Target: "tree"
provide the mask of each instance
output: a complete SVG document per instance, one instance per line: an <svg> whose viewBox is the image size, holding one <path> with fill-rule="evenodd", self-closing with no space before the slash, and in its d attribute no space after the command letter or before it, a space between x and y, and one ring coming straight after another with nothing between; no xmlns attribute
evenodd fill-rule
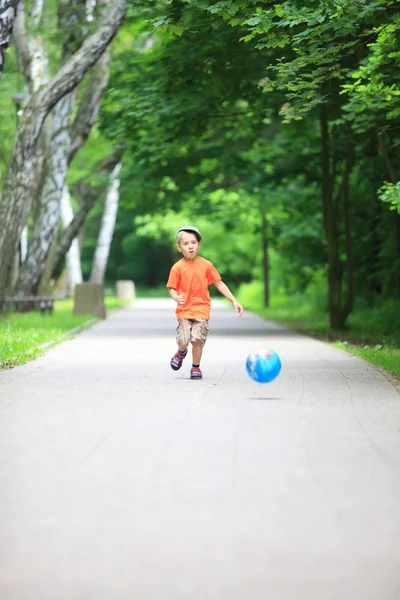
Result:
<svg viewBox="0 0 400 600"><path fill-rule="evenodd" d="M45 149L44 172L41 178L41 187L38 191L38 201L26 260L22 265L16 289L17 294L29 296L34 295L37 291L46 268L46 264L56 233L59 220L63 190L69 165L74 156L85 142L97 116L101 98L108 81L109 57L108 47L92 69L85 91L77 100L78 90L63 97L55 106L49 119L48 132L49 141ZM58 13L60 31L66 31L61 57L62 64L81 42L89 17L92 22L95 18L86 12L81 16L82 8L79 4L76 9L71 11L67 6L60 5ZM104 0L99 4L103 10L109 4L108 0ZM71 123L73 110L77 117Z"/></svg>
<svg viewBox="0 0 400 600"><path fill-rule="evenodd" d="M0 220L3 225L0 234L0 297L4 295L8 272L22 228L30 211L35 155L37 144L44 120L58 101L78 85L88 70L99 58L112 40L123 20L125 13L125 0L115 0L110 7L102 23L97 30L85 40L79 50L70 58L50 81L32 94L23 112L12 155L9 164L0 205Z"/></svg>
<svg viewBox="0 0 400 600"><path fill-rule="evenodd" d="M109 187L108 187L105 206L100 229L90 277L90 282L103 284L112 239L114 231L118 208L119 196L119 188L120 182L119 175L122 164L118 163L114 168L111 174Z"/></svg>
<svg viewBox="0 0 400 600"><path fill-rule="evenodd" d="M206 10L212 13L221 15L230 25L249 28L243 41L255 44L260 51L273 48L285 49L279 60L269 64L269 74L260 81L266 93L279 90L285 93L287 100L280 109L285 123L307 117L318 108L319 112L321 149L321 193L328 258L329 311L332 328L342 328L353 307L354 299L354 270L349 197L351 174L357 159L355 148L356 141L351 121L343 123L344 100L339 93L344 90L342 82L367 54L369 43L378 39L382 29L391 31L397 19L397 2L381 0L367 1L322 2L310 1L306 6L284 0L271 5L255 2L217 2ZM347 281L344 287L345 272Z"/></svg>
<svg viewBox="0 0 400 600"><path fill-rule="evenodd" d="M90 212L97 201L101 198L105 187L109 181L111 173L120 160L119 153L113 152L98 164L94 165L86 176L70 182L74 198L79 198L79 205L72 218L64 229L60 237L56 240L54 249L50 256L50 267L49 272L54 278L59 275L63 261L75 239L84 225ZM93 144L87 151L93 153ZM93 182L89 181L92 179L96 180Z"/></svg>
<svg viewBox="0 0 400 600"><path fill-rule="evenodd" d="M17 11L19 0L0 0L0 78L3 72L5 52L8 46L14 21Z"/></svg>
<svg viewBox="0 0 400 600"><path fill-rule="evenodd" d="M175 211L194 203L196 219L204 212L214 219L224 218L232 223L243 223L240 213L252 214L244 226L256 236L264 257L265 303L269 302L268 285L268 244L274 235L274 188L281 187L282 179L309 163L309 156L300 159L305 142L291 142L292 133L281 132L278 114L282 94L262 95L258 86L264 72L266 61L272 59L275 51L257 52L250 44L238 44L240 33L205 13L196 5L194 9L180 14L180 37L171 34L169 25L160 36L158 27L153 46L145 53L132 53L132 49L116 56L111 81L112 92L106 98L101 115L102 127L115 144L122 145L142 174L130 167L130 188L135 185L135 204L145 204L143 210L165 214L172 206ZM241 202L235 209L232 202L223 202L224 197L234 198L234 191ZM215 190L225 190L216 205L210 197ZM240 278L240 271L223 265L230 277ZM242 266L242 279L248 276L248 267ZM291 155L298 155L298 165L291 159ZM319 251L318 258L323 261L323 255ZM262 259L257 250L257 262ZM276 212L281 212L280 202Z"/></svg>

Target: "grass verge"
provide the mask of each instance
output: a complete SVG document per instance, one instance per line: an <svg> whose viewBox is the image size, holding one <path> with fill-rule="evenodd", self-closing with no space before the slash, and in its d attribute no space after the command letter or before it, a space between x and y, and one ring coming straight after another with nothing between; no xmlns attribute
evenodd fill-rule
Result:
<svg viewBox="0 0 400 600"><path fill-rule="evenodd" d="M10 313L4 318L0 318L0 370L8 369L28 362L44 354L49 346L64 340L66 335L72 338L76 330L81 330L97 320L90 316L73 316L73 299L69 299L55 302L53 315L42 315L38 312L22 313ZM114 297L105 297L106 310L111 311L127 304Z"/></svg>
<svg viewBox="0 0 400 600"><path fill-rule="evenodd" d="M263 317L281 324L293 331L325 341L345 351L361 358L385 370L400 379L400 321L398 303L390 300L381 303L377 307L356 309L348 319L347 328L341 331L332 331L329 326L328 315L317 306L311 304L302 297L291 298L275 297L272 302L270 308L263 308L259 302L259 295L255 298L254 293L248 294L241 288L238 299L249 310Z"/></svg>

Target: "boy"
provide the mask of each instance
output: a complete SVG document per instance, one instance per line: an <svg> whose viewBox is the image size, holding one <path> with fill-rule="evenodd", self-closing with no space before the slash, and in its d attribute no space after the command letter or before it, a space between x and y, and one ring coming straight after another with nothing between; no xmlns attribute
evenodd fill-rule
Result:
<svg viewBox="0 0 400 600"><path fill-rule="evenodd" d="M192 342L192 354L193 362L190 374L190 379L202 379L200 364L203 349L208 333L208 321L210 317L211 300L208 288L211 284L215 285L219 292L231 301L237 313L241 316L244 308L238 303L226 284L222 281L218 272L211 262L199 256L198 253L202 237L197 227L183 226L176 232L177 248L183 256L171 269L167 284L170 296L177 302L176 314L178 319L177 334L176 339L178 346L178 350L170 361L172 369L176 371L181 368L183 360L186 356L189 343Z"/></svg>

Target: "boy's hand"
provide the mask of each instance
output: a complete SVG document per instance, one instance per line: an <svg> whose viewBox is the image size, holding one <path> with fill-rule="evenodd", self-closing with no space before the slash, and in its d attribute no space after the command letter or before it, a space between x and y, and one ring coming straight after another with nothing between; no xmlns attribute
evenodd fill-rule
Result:
<svg viewBox="0 0 400 600"><path fill-rule="evenodd" d="M244 310L241 304L235 300L233 301L233 305L235 309L239 316L239 317L242 316Z"/></svg>
<svg viewBox="0 0 400 600"><path fill-rule="evenodd" d="M176 297L176 301L179 305L183 305L185 302L185 295L183 294L181 294Z"/></svg>

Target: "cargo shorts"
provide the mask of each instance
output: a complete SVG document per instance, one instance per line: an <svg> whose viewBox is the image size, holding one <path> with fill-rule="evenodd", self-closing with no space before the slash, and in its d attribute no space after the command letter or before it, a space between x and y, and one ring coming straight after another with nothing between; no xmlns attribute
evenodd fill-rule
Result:
<svg viewBox="0 0 400 600"><path fill-rule="evenodd" d="M202 319L198 320L194 319L189 319L179 318L178 320L176 340L178 345L188 347L189 342L203 347L206 341L209 329L208 324L208 320Z"/></svg>

